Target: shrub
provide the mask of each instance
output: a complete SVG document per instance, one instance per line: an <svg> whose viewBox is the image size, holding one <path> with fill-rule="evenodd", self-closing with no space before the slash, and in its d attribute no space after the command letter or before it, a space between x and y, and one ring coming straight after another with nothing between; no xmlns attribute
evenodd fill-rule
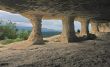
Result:
<svg viewBox="0 0 110 67"><path fill-rule="evenodd" d="M16 24L11 22L8 23L7 23L4 25L0 26L0 40L9 39L13 39L20 38L26 40L28 37L31 31L25 30L17 30L16 28Z"/></svg>
<svg viewBox="0 0 110 67"><path fill-rule="evenodd" d="M1 40L6 39L15 39L16 37L16 24L11 22L7 23L5 24L7 25L4 25L0 26L0 30L1 34L0 32L0 38Z"/></svg>
<svg viewBox="0 0 110 67"><path fill-rule="evenodd" d="M31 31L25 30L19 30L17 33L17 38L22 38L20 39L26 40L30 34Z"/></svg>
<svg viewBox="0 0 110 67"><path fill-rule="evenodd" d="M0 40L3 40L1 41L0 42L3 44L7 44L19 41L26 40L30 34L31 31L25 30L17 30L16 28L16 24L11 22L9 22L4 25L0 25Z"/></svg>

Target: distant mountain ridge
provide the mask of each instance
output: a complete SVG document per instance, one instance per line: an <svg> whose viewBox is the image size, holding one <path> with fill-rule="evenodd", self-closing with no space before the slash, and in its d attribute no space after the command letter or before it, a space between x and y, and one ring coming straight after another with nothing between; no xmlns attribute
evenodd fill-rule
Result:
<svg viewBox="0 0 110 67"><path fill-rule="evenodd" d="M32 27L19 26L17 26L15 27L19 30L32 30ZM42 32L61 32L59 31L51 29L43 28L42 28Z"/></svg>

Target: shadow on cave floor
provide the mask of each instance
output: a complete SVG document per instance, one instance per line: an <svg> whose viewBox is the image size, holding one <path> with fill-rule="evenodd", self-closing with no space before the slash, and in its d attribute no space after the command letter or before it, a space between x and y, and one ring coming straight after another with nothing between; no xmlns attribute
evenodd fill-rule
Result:
<svg viewBox="0 0 110 67"><path fill-rule="evenodd" d="M79 36L79 33L76 38L75 38L68 42L72 43L76 43L89 40L96 40L97 38L95 34L90 34L82 36ZM62 43L64 42L56 39L58 38L55 38L49 40L51 40L50 42L48 39L44 39L44 43L52 42L52 41L53 40L53 42L63 42ZM54 41L54 39L55 39L57 41ZM101 40L100 39L100 41L101 41Z"/></svg>
<svg viewBox="0 0 110 67"><path fill-rule="evenodd" d="M78 37L78 41L80 42L81 41L92 40L96 40L97 38L95 34L87 34L89 35L85 35L81 37Z"/></svg>

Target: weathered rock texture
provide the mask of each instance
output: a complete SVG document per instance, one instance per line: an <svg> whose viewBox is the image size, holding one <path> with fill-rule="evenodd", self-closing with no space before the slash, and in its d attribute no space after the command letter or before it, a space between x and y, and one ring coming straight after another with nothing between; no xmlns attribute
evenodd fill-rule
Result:
<svg viewBox="0 0 110 67"><path fill-rule="evenodd" d="M99 32L96 34L97 38L97 39L102 40L110 40L110 32Z"/></svg>
<svg viewBox="0 0 110 67"><path fill-rule="evenodd" d="M62 20L63 22L63 27L62 38L63 42L71 42L76 41L77 38L75 34L74 25L74 19L72 19L76 17L70 16L65 16L65 18L64 16Z"/></svg>
<svg viewBox="0 0 110 67"><path fill-rule="evenodd" d="M89 22L87 18L88 17L83 16L79 16L76 20L78 20L81 24L81 30L80 35L82 36L90 34L89 33Z"/></svg>
<svg viewBox="0 0 110 67"><path fill-rule="evenodd" d="M91 16L95 16L95 19L99 19L110 20L109 18L110 16L109 11L110 13L110 1L108 0L99 0L101 1L97 0L10 0L12 1L8 0L0 0L0 7L1 5L0 9L3 10L8 10L14 12L12 11L17 12L26 12L31 11L35 13L38 12L36 13L49 14L60 14L75 15L82 15Z"/></svg>
<svg viewBox="0 0 110 67"><path fill-rule="evenodd" d="M72 43L68 44L62 43L49 43L43 46L39 45L39 46L37 45L31 46L25 49L21 50L16 50L10 49L4 50L0 50L1 51L0 54L0 67L110 67L110 42L104 41L88 40L90 41L86 41L79 43ZM17 44L22 42L17 42L19 43L14 43L14 45L19 45L21 44ZM27 43L22 43L24 45ZM2 49L1 47L0 49Z"/></svg>
<svg viewBox="0 0 110 67"><path fill-rule="evenodd" d="M28 41L31 41L33 45L34 44L43 44L44 43L43 40L41 29L42 25L41 22L42 24L42 16L41 15L29 14L25 14L25 16L31 20L32 26L33 26L32 31L28 39Z"/></svg>
<svg viewBox="0 0 110 67"><path fill-rule="evenodd" d="M92 28L91 29L91 33L95 34L95 33L99 32L98 24L94 19L90 19L90 23Z"/></svg>
<svg viewBox="0 0 110 67"><path fill-rule="evenodd" d="M110 32L110 23L98 23L98 27L100 32Z"/></svg>

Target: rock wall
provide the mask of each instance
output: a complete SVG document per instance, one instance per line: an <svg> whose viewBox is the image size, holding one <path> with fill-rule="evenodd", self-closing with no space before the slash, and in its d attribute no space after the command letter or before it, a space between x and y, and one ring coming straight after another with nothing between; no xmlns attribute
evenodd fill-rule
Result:
<svg viewBox="0 0 110 67"><path fill-rule="evenodd" d="M110 32L110 23L98 23L98 27L100 32Z"/></svg>

